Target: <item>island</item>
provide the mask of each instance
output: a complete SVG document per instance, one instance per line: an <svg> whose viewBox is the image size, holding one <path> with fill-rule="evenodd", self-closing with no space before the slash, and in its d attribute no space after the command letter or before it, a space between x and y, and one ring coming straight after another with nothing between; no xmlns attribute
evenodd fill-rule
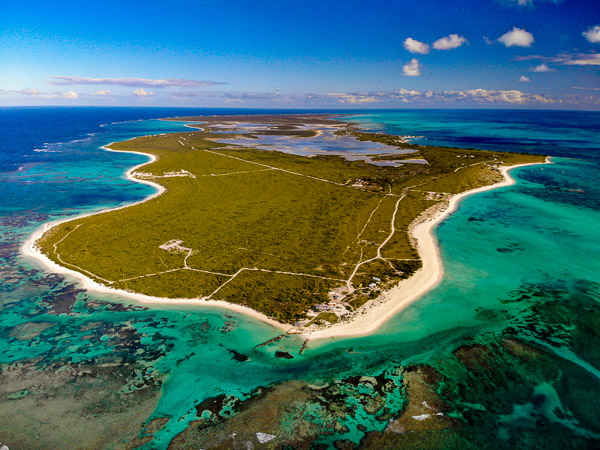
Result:
<svg viewBox="0 0 600 450"><path fill-rule="evenodd" d="M135 204L48 224L28 241L24 249L54 270L79 275L87 288L117 293L145 302L193 303L220 306L252 315L281 329L283 333L299 333L310 339L368 333L437 284L443 272L432 228L451 212L464 195L512 183L507 170L520 165L545 163L545 156L419 145L414 138L361 131L331 115L268 115L262 116L221 116L172 118L186 123L190 131L137 138L108 145L106 150L147 154L150 160L127 171L127 178L156 187L157 193Z"/></svg>

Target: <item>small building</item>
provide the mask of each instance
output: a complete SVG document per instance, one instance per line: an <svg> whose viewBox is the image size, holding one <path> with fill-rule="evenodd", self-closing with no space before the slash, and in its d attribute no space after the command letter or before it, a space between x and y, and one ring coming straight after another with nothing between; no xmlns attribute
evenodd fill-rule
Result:
<svg viewBox="0 0 600 450"><path fill-rule="evenodd" d="M329 311L333 309L333 307L327 304L318 304L314 306L315 311Z"/></svg>

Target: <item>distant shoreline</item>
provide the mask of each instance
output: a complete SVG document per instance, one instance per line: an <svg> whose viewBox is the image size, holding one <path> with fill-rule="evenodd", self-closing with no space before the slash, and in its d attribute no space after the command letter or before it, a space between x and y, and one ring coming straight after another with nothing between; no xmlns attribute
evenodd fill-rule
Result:
<svg viewBox="0 0 600 450"><path fill-rule="evenodd" d="M99 283L82 273L58 264L42 253L35 245L42 235L59 224L90 216L133 206L153 199L166 192L164 187L151 181L133 177L132 173L144 166L156 161L156 156L144 152L110 149L114 142L101 147L107 151L138 154L148 156L149 160L130 168L125 175L131 181L149 185L157 188L156 192L137 202L47 223L31 235L22 247L23 254L36 260L53 272L72 276L78 279L84 288L93 291L117 295L145 304L193 305L215 307L243 314L272 326L281 332L299 335L310 341L343 337L354 337L367 335L373 332L396 314L410 305L436 286L442 280L443 268L437 241L433 234L435 227L455 211L460 201L467 196L515 184L515 180L509 175L509 171L515 168L545 163L531 163L499 167L503 180L494 184L453 195L447 203L423 221L422 216L411 223L409 231L417 243L417 249L423 265L417 272L407 279L401 281L394 287L381 293L379 297L366 303L358 309L353 317L345 321L330 325L326 328L312 331L301 330L280 322L251 308L221 300L206 300L202 298L170 298L151 296L113 288ZM550 159L546 158L546 163L550 163Z"/></svg>

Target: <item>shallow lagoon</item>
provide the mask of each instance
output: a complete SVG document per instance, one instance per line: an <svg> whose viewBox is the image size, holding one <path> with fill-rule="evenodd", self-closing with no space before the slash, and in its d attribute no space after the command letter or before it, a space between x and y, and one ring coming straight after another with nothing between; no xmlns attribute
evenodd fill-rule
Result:
<svg viewBox="0 0 600 450"><path fill-rule="evenodd" d="M380 165L400 165L396 161L372 161L371 157L379 155L394 155L414 153L416 151L408 149L404 150L385 144L367 141L361 141L352 136L340 136L335 134L339 128L326 126L306 125L297 131L319 131L315 137L301 137L291 138L284 136L254 134L252 138L219 139L217 142L228 144L255 147L275 151L279 151L302 156L331 155L341 156L349 160L366 160L373 164ZM254 126L247 126L250 124L241 124L243 133L247 134L265 129L260 125ZM411 161L402 161L406 163Z"/></svg>

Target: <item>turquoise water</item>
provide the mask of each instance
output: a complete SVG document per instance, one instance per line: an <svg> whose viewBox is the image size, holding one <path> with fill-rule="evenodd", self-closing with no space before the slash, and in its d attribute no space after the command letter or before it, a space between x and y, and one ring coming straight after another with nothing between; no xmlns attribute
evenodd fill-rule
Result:
<svg viewBox="0 0 600 450"><path fill-rule="evenodd" d="M0 375L19 364L32 364L40 374L52 367L100 367L105 364L130 365L119 392L129 395L150 390L157 392L157 404L147 420L163 417L171 418L143 448L166 448L170 441L201 416L195 407L205 399L226 393L244 401L259 387L296 379L320 384L355 375L391 374L397 365L430 364L448 377L447 386L460 377L455 366L446 362L459 346L476 342L492 342L505 336L517 337L555 356L563 372L562 379L573 379L575 385L541 384L532 392L563 408L562 420L548 407L537 410L535 404L507 398L507 406L485 430L507 441L520 433L524 422L533 423L533 439L542 438L547 420L556 425L555 431L596 439L600 431L590 414L575 407L584 385L586 396L600 398L600 356L597 349L600 290L600 198L597 182L600 152L599 113L484 112L373 112L350 119L367 129L422 136L425 143L533 151L553 155L553 164L513 170L517 185L469 197L437 230L446 274L440 285L368 337L314 343L301 355L297 354L302 342L291 336L256 350L255 346L279 334L273 328L245 317L215 309L142 307L118 298L81 291L74 280L50 274L19 253L19 247L36 228L48 220L127 203L149 195L151 188L126 181L121 174L128 168L145 160L142 156L103 152L99 146L138 135L186 130L180 124L150 120L107 124L93 135L76 136L62 143L34 143L31 148L50 150L31 163L12 158L13 169L0 173L1 198ZM321 440L330 446L339 437L358 443L368 431L384 429L385 424L356 406L356 414L344 418L346 429ZM394 389L387 400L400 408L406 400L401 389ZM10 446L2 432L12 425L0 416L0 441ZM277 350L290 351L294 359L274 358ZM4 398L0 406L15 408L18 401ZM468 394L460 394L452 405L468 402ZM455 415L467 417L469 411L457 409ZM236 352L250 359L244 362L235 358ZM576 413L573 420L563 418Z"/></svg>

